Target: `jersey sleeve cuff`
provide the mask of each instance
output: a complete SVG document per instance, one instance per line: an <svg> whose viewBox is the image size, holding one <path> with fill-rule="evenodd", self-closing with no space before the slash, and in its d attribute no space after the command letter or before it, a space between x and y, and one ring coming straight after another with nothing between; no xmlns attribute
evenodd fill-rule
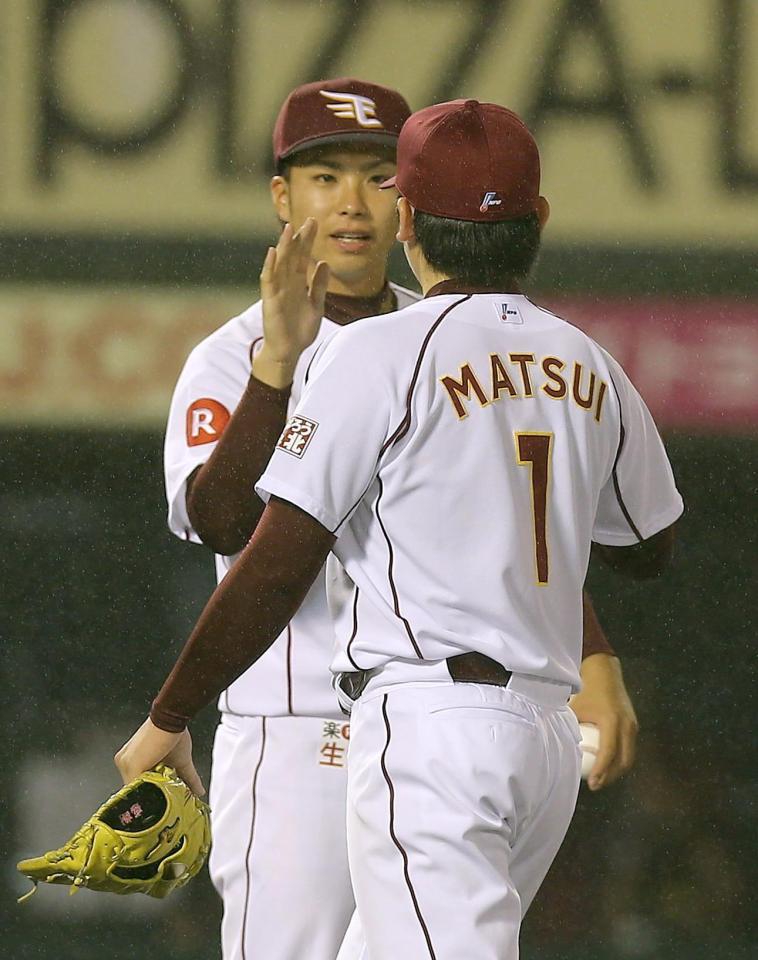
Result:
<svg viewBox="0 0 758 960"><path fill-rule="evenodd" d="M150 719L153 725L166 732L177 733L181 733L188 726L188 718L184 717L162 708L158 702L158 698L151 704L150 715Z"/></svg>
<svg viewBox="0 0 758 960"><path fill-rule="evenodd" d="M170 531L181 540L202 544L201 540L190 522L186 506L187 482L192 473L205 463L211 451L201 458L188 460L179 470L172 468L172 472L179 472L182 478L178 483L172 479L171 489L167 491L167 501L168 505L167 524Z"/></svg>
<svg viewBox="0 0 758 960"><path fill-rule="evenodd" d="M274 496L291 503L298 507L318 521L325 528L335 534L340 521L332 512L306 493L280 480L263 475L256 485L256 491L263 501L268 503L270 497Z"/></svg>
<svg viewBox="0 0 758 960"><path fill-rule="evenodd" d="M677 501L671 504L667 510L657 515L643 526L638 527L645 541L672 524L684 513L684 506L681 496L677 496ZM627 531L594 529L592 537L593 542L608 546L633 546L640 542L637 537L631 529Z"/></svg>

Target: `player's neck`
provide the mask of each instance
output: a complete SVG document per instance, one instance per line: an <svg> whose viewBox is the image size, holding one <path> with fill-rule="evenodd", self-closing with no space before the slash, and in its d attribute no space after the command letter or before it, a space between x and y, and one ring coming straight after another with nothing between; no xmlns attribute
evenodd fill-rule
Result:
<svg viewBox="0 0 758 960"><path fill-rule="evenodd" d="M420 286L424 295L435 286L451 279L448 275L437 270L428 263L417 242L411 242L405 241L403 245L408 263Z"/></svg>
<svg viewBox="0 0 758 960"><path fill-rule="evenodd" d="M331 274L327 290L328 294L333 294L340 297L372 298L382 293L387 283L386 274L372 274L371 273L354 279L344 279Z"/></svg>
<svg viewBox="0 0 758 960"><path fill-rule="evenodd" d="M396 309L396 299L386 279L384 284L378 292L370 296L359 296L338 294L328 290L325 303L325 316L334 322L343 325L368 316L376 316Z"/></svg>
<svg viewBox="0 0 758 960"><path fill-rule="evenodd" d="M503 283L491 288L476 286L467 281L452 277L447 274L437 271L428 264L423 257L419 257L413 265L414 272L425 296L438 293L482 293L486 292L509 293L521 294L520 284L513 279L503 278Z"/></svg>
<svg viewBox="0 0 758 960"><path fill-rule="evenodd" d="M428 264L423 257L419 257L416 261L411 264L412 268L421 287L424 295L432 288L443 282L450 281L452 278L447 275L436 270Z"/></svg>

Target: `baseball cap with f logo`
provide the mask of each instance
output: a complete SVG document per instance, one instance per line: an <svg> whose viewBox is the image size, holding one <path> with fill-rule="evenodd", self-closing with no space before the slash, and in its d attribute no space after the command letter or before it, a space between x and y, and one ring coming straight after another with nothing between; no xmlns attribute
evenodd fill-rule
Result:
<svg viewBox="0 0 758 960"><path fill-rule="evenodd" d="M397 175L381 185L387 187L395 186L417 210L439 217L468 221L489 222L518 219L536 210L539 201L540 163L538 148L530 131L516 114L502 106L470 100L457 100L428 107L413 114L404 126L398 141Z"/></svg>
<svg viewBox="0 0 758 960"><path fill-rule="evenodd" d="M275 125L273 137L273 152L276 163L306 149L316 146L350 141L396 146L401 129L411 110L404 98L396 91L386 87L352 78L337 78L302 85L291 92L283 104Z"/></svg>

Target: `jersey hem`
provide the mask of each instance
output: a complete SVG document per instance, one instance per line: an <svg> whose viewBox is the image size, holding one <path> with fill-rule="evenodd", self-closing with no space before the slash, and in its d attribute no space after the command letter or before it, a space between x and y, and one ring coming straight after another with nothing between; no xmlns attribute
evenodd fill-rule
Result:
<svg viewBox="0 0 758 960"><path fill-rule="evenodd" d="M217 706L219 720L226 716L248 720L265 718L278 719L342 720L343 722L347 719L336 701L334 709L328 709L317 713L277 712L253 712L247 713L222 709Z"/></svg>

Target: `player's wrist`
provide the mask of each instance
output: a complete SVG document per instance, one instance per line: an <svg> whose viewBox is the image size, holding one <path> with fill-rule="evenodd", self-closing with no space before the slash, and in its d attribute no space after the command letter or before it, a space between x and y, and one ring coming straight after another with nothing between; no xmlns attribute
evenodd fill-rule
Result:
<svg viewBox="0 0 758 960"><path fill-rule="evenodd" d="M287 353L279 354L275 353L264 343L259 352L255 355L252 365L252 372L256 379L263 383L276 389L285 389L292 384L299 355L293 356Z"/></svg>
<svg viewBox="0 0 758 960"><path fill-rule="evenodd" d="M163 734L175 735L180 734L187 728L188 718L163 707L158 698L152 702L146 725L153 736L160 736L157 731Z"/></svg>

